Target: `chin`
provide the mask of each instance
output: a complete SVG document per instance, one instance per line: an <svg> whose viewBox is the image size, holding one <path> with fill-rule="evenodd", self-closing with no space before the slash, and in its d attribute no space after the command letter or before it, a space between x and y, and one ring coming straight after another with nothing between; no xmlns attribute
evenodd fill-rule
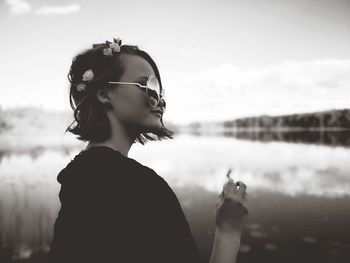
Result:
<svg viewBox="0 0 350 263"><path fill-rule="evenodd" d="M157 131L161 129L162 126L160 122L158 122L160 123L152 126L149 126L146 128L148 131L149 132Z"/></svg>
<svg viewBox="0 0 350 263"><path fill-rule="evenodd" d="M151 132L155 131L160 130L162 126L160 118L158 120L156 119L151 120L146 123L145 122L143 128L144 132Z"/></svg>

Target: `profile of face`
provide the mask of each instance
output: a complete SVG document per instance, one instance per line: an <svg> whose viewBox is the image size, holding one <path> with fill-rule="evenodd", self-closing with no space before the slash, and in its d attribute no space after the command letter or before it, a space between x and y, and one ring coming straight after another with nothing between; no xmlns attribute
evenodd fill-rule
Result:
<svg viewBox="0 0 350 263"><path fill-rule="evenodd" d="M107 116L111 122L118 122L128 128L131 128L140 132L151 132L161 127L161 117L153 112L152 111L162 108L158 104L154 109L149 105L147 96L145 90L140 88L136 85L130 85L118 84L113 88L106 91L107 92L99 91L97 94L98 99L102 102L108 102L112 105L113 109L107 112ZM142 85L146 85L147 80L150 75L156 75L150 64L142 57L132 54L121 54L120 57L124 71L118 81L123 82L130 82L139 83Z"/></svg>

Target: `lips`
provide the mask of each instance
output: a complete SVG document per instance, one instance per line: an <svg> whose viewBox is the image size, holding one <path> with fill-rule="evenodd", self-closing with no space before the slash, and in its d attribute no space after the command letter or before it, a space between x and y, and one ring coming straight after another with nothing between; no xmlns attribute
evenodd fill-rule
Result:
<svg viewBox="0 0 350 263"><path fill-rule="evenodd" d="M160 110L156 110L154 111L150 111L153 113L157 115L158 115L162 116L163 114L164 113Z"/></svg>
<svg viewBox="0 0 350 263"><path fill-rule="evenodd" d="M161 115L164 113L160 110L156 110L154 111L150 111L153 113L159 113Z"/></svg>

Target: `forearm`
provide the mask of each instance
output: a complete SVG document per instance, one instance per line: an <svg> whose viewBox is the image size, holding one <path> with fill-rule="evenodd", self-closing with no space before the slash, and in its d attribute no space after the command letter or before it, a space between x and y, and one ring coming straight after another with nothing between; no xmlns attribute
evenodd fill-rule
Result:
<svg viewBox="0 0 350 263"><path fill-rule="evenodd" d="M209 263L235 263L238 252L240 246L240 242L241 234L237 232L237 233L224 234L217 230L216 230L213 248L210 259Z"/></svg>

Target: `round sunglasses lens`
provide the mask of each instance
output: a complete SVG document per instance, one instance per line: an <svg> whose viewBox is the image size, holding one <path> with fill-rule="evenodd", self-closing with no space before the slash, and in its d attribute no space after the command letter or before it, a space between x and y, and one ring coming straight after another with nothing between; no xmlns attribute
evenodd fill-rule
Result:
<svg viewBox="0 0 350 263"><path fill-rule="evenodd" d="M157 93L153 90L148 89L147 93L149 102L150 102L151 106L156 106L159 102L159 97Z"/></svg>
<svg viewBox="0 0 350 263"><path fill-rule="evenodd" d="M160 86L158 81L156 77L153 76L148 80L147 85L147 91L150 104L152 107L157 106L158 102L159 104L160 96Z"/></svg>
<svg viewBox="0 0 350 263"><path fill-rule="evenodd" d="M149 89L153 90L159 94L160 94L160 85L158 80L155 76L151 76L147 82L147 85Z"/></svg>

